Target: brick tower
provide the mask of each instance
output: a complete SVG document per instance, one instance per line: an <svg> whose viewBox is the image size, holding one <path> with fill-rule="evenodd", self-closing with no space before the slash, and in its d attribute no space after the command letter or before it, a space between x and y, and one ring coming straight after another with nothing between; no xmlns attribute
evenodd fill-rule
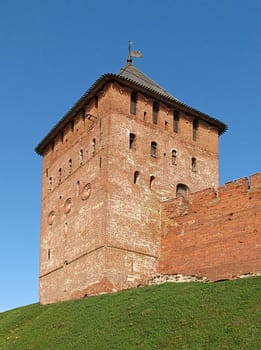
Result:
<svg viewBox="0 0 261 350"><path fill-rule="evenodd" d="M117 74L106 74L100 77L49 133L35 149L43 157L40 256L40 303L47 303L76 298L98 293L114 291L136 286L147 281L157 270L160 247L161 216L160 203L176 196L186 196L188 192L193 192L218 185L218 136L226 130L226 125L218 120L198 111L179 101L136 68L132 63L128 62Z"/></svg>

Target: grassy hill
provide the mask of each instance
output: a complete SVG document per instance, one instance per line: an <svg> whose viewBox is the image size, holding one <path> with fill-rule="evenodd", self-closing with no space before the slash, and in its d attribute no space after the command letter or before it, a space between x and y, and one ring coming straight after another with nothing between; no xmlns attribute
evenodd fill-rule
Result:
<svg viewBox="0 0 261 350"><path fill-rule="evenodd" d="M43 306L34 304L5 312L0 314L0 349L22 350L97 349L109 350L118 349L192 349L199 350L204 349L211 350L234 349L261 350L261 277L251 278L210 284L206 283L168 284L147 287L73 301Z"/></svg>

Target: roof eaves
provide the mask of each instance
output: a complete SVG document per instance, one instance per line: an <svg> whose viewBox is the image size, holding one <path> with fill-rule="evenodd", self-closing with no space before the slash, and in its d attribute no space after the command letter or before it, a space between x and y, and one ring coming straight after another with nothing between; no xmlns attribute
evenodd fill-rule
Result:
<svg viewBox="0 0 261 350"><path fill-rule="evenodd" d="M95 81L94 83L80 98L70 109L59 121L42 140L35 148L35 152L41 155L46 147L47 147L51 139L53 139L59 134L60 130L66 126L73 116L75 114L82 108L85 103L86 105L86 99L87 97L92 98L97 92L101 83L105 83L109 81L112 74L104 74Z"/></svg>
<svg viewBox="0 0 261 350"><path fill-rule="evenodd" d="M199 111L182 102L168 93L162 93L145 85L126 77L119 75L120 74L107 73L98 78L91 86L59 121L35 148L36 153L42 155L46 147L47 147L51 140L55 138L59 134L60 130L66 126L73 116L76 113L87 103L86 99L95 96L100 88L100 84L105 84L110 81L116 80L116 81L128 83L131 87L135 86L141 89L145 92L150 93L159 97L164 101L168 101L170 103L174 103L184 108L187 113L191 112L196 113L198 117L217 127L219 131L219 135L223 134L227 129L227 125L217 119Z"/></svg>
<svg viewBox="0 0 261 350"><path fill-rule="evenodd" d="M135 85L161 97L165 100L169 100L168 101L173 103L174 102L187 110L197 114L199 118L200 118L206 121L211 124L215 125L219 130L219 135L220 135L226 132L228 128L227 125L216 118L208 115L182 102L168 93L162 93L140 83L128 78L121 76L111 74L115 77L121 80L127 81Z"/></svg>

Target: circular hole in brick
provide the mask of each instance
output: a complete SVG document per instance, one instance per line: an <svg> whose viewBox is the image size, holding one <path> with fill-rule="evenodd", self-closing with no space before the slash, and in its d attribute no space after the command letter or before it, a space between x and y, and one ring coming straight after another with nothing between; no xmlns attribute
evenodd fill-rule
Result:
<svg viewBox="0 0 261 350"><path fill-rule="evenodd" d="M69 198L65 201L64 206L64 213L67 214L71 211L72 205L72 200L73 199Z"/></svg>
<svg viewBox="0 0 261 350"><path fill-rule="evenodd" d="M48 216L48 219L47 220L49 225L52 225L54 223L55 215L55 211L51 211Z"/></svg>
<svg viewBox="0 0 261 350"><path fill-rule="evenodd" d="M81 192L81 198L82 200L86 200L90 197L91 193L91 184L89 183L87 184L86 184L83 188Z"/></svg>

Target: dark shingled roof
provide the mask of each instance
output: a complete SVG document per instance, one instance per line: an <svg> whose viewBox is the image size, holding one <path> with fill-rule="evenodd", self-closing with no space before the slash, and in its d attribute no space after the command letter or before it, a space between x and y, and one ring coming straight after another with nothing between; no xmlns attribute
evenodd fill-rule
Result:
<svg viewBox="0 0 261 350"><path fill-rule="evenodd" d="M178 101L159 85L144 74L140 71L133 65L131 63L127 63L119 72L118 75L129 80L131 80L141 85L162 95L167 97L168 98L174 99Z"/></svg>
<svg viewBox="0 0 261 350"><path fill-rule="evenodd" d="M218 129L220 135L227 130L227 125L217 119L199 111L185 104L174 97L165 90L159 85L144 74L131 63L127 63L119 72L118 74L114 74L110 73L102 75L85 93L54 127L38 145L35 149L37 153L42 155L45 149L74 116L87 102L97 94L99 90L103 88L106 83L116 81L138 91L142 91L153 98L158 99L173 106L173 108L179 108L188 114L192 112L197 118L204 120Z"/></svg>

